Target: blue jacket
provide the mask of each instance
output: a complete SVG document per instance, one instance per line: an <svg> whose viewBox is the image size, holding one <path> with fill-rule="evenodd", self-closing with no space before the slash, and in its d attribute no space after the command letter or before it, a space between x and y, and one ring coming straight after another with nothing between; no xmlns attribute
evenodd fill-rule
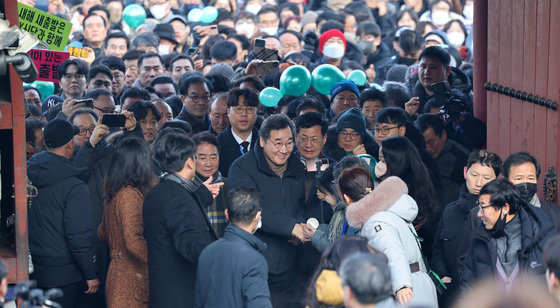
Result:
<svg viewBox="0 0 560 308"><path fill-rule="evenodd" d="M266 261L261 253L266 249L266 244L250 233L232 224L226 227L223 238L211 244L203 250L200 256L197 272L196 297L195 307L220 308L232 307L263 308L272 307L270 300L270 294L267 283L268 277L268 269Z"/></svg>

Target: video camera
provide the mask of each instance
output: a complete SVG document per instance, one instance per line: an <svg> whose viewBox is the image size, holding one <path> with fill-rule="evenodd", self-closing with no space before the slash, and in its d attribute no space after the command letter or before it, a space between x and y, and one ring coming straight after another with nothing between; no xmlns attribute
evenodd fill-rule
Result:
<svg viewBox="0 0 560 308"><path fill-rule="evenodd" d="M438 82L431 85L434 96L437 106L440 106L438 114L442 116L445 123L449 123L458 119L460 115L468 111L467 108L466 103L458 97L454 96L449 85L448 81L441 81L443 82Z"/></svg>
<svg viewBox="0 0 560 308"><path fill-rule="evenodd" d="M16 297L22 299L22 303L21 307L26 308L43 307L62 308L61 305L53 301L53 299L61 298L63 296L63 292L57 288L50 289L45 292L42 289L36 288L36 281L24 281L16 284L15 289Z"/></svg>

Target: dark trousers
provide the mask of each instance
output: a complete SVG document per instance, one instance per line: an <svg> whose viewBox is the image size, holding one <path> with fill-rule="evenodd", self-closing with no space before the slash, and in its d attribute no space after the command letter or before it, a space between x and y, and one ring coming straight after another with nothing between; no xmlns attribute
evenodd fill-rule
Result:
<svg viewBox="0 0 560 308"><path fill-rule="evenodd" d="M64 308L69 308L80 307L77 304L78 297L87 290L85 282L79 282L58 288L62 290L63 294L62 298L54 299L54 301L60 304Z"/></svg>
<svg viewBox="0 0 560 308"><path fill-rule="evenodd" d="M299 284L299 277L294 269L289 270L289 271L276 275L269 273L268 282L271 295L271 303L274 308L296 308L303 307L300 301L301 297L297 296L307 287Z"/></svg>

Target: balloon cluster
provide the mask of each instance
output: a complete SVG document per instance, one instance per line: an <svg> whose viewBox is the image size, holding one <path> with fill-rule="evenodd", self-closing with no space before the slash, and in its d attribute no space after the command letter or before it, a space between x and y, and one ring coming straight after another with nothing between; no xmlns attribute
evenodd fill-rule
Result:
<svg viewBox="0 0 560 308"><path fill-rule="evenodd" d="M323 64L314 69L312 74L303 66L299 65L291 66L282 73L280 80L280 90L273 87L267 87L260 92L259 98L261 103L267 107L275 107L284 95L295 96L300 96L306 93L311 85L320 93L326 95L330 94L331 89L334 84L345 79L350 80L362 87L367 81L365 73L360 70L355 70L351 72L347 79L341 70L335 66L330 64Z"/></svg>
<svg viewBox="0 0 560 308"><path fill-rule="evenodd" d="M211 6L208 6L203 9L195 8L190 10L187 16L188 21L190 22L194 22L211 23L215 21L218 16L218 11L215 7Z"/></svg>

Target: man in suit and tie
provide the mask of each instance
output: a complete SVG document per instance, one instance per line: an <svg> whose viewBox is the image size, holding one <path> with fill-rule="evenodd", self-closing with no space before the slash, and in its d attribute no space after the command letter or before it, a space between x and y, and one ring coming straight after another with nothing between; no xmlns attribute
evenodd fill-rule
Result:
<svg viewBox="0 0 560 308"><path fill-rule="evenodd" d="M220 162L219 166L219 170L222 175L227 177L230 166L235 160L252 149L255 145L259 137L258 129L254 127L257 116L258 96L252 89L246 88L234 88L229 93L227 101L227 112L230 124L218 137Z"/></svg>

